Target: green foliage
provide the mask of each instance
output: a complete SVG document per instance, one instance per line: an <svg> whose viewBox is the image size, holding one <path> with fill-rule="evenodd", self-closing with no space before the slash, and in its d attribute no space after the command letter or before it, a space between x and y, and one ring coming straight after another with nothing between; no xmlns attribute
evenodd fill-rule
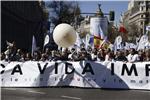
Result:
<svg viewBox="0 0 150 100"><path fill-rule="evenodd" d="M51 9L52 13L50 13L50 18L53 24L56 25L61 24L59 23L64 23L73 24L75 21L75 16L79 16L80 14L80 9L78 5L78 3L71 1L53 1L49 3L48 7Z"/></svg>

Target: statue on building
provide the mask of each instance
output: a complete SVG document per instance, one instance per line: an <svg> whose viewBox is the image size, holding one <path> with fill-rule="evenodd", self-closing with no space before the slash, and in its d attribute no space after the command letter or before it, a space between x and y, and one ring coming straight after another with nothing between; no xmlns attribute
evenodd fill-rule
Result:
<svg viewBox="0 0 150 100"><path fill-rule="evenodd" d="M98 10L96 12L96 16L100 17L104 17L104 15L101 9L101 4L98 4Z"/></svg>

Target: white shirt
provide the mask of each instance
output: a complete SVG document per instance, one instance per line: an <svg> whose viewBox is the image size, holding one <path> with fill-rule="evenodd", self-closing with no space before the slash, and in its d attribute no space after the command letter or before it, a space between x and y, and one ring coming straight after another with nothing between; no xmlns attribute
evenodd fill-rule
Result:
<svg viewBox="0 0 150 100"><path fill-rule="evenodd" d="M91 55L92 59L93 60L97 59L97 55L96 55L92 53Z"/></svg>
<svg viewBox="0 0 150 100"><path fill-rule="evenodd" d="M138 54L134 54L134 55L129 54L127 57L128 61L131 62L139 61L139 57Z"/></svg>
<svg viewBox="0 0 150 100"><path fill-rule="evenodd" d="M68 57L70 59L72 59L72 55L74 54L69 54Z"/></svg>
<svg viewBox="0 0 150 100"><path fill-rule="evenodd" d="M110 58L111 57L107 54L106 53L105 60L106 61L114 61L114 59Z"/></svg>

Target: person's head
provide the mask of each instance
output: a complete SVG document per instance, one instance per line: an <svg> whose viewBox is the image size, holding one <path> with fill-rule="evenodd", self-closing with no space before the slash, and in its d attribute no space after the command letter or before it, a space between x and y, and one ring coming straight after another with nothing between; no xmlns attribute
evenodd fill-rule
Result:
<svg viewBox="0 0 150 100"><path fill-rule="evenodd" d="M98 52L100 53L104 53L106 52L102 49L99 49Z"/></svg>
<svg viewBox="0 0 150 100"><path fill-rule="evenodd" d="M6 56L5 53L1 53L0 58L2 60L4 60Z"/></svg>
<svg viewBox="0 0 150 100"><path fill-rule="evenodd" d="M25 55L26 56L23 52L21 55L22 60L23 59L25 59Z"/></svg>
<svg viewBox="0 0 150 100"><path fill-rule="evenodd" d="M139 56L143 56L143 54L142 50L139 50L138 53Z"/></svg>
<svg viewBox="0 0 150 100"><path fill-rule="evenodd" d="M14 48L15 46L16 48L16 42L14 40L12 43Z"/></svg>
<svg viewBox="0 0 150 100"><path fill-rule="evenodd" d="M81 53L86 53L86 49L85 48L81 48L80 52L81 50Z"/></svg>
<svg viewBox="0 0 150 100"><path fill-rule="evenodd" d="M145 50L145 56L150 58L150 49L146 49L148 50Z"/></svg>
<svg viewBox="0 0 150 100"><path fill-rule="evenodd" d="M66 48L62 48L62 51L61 49L60 53L64 52L68 52L68 49Z"/></svg>
<svg viewBox="0 0 150 100"><path fill-rule="evenodd" d="M17 53L21 55L22 54L22 50L21 49L17 49Z"/></svg>
<svg viewBox="0 0 150 100"><path fill-rule="evenodd" d="M79 46L82 48L86 47L85 46L85 44L83 43Z"/></svg>
<svg viewBox="0 0 150 100"><path fill-rule="evenodd" d="M38 61L39 59L40 61L41 56L40 52L36 51L34 53L34 59Z"/></svg>
<svg viewBox="0 0 150 100"><path fill-rule="evenodd" d="M134 55L136 52L137 51L133 48L130 49L130 54Z"/></svg>
<svg viewBox="0 0 150 100"><path fill-rule="evenodd" d="M98 52L97 48L94 48L93 51L94 54L97 54L97 50Z"/></svg>
<svg viewBox="0 0 150 100"><path fill-rule="evenodd" d="M116 56L122 56L122 54L121 50L119 50L116 52Z"/></svg>
<svg viewBox="0 0 150 100"><path fill-rule="evenodd" d="M115 52L111 51L107 54L109 57L109 58L114 59L115 57L114 53Z"/></svg>
<svg viewBox="0 0 150 100"><path fill-rule="evenodd" d="M46 48L45 51L46 54L49 54L50 53L50 49L48 48Z"/></svg>
<svg viewBox="0 0 150 100"><path fill-rule="evenodd" d="M12 50L12 47L11 46L7 46L7 50Z"/></svg>
<svg viewBox="0 0 150 100"><path fill-rule="evenodd" d="M44 52L41 56L41 60L44 61L47 59L46 53L45 55Z"/></svg>
<svg viewBox="0 0 150 100"><path fill-rule="evenodd" d="M110 49L106 49L105 51L104 49L105 54L108 54L112 51Z"/></svg>
<svg viewBox="0 0 150 100"><path fill-rule="evenodd" d="M123 50L123 52L124 56L128 56L129 52L128 50Z"/></svg>
<svg viewBox="0 0 150 100"><path fill-rule="evenodd" d="M55 57L56 51L52 50L54 51L51 51L52 57Z"/></svg>
<svg viewBox="0 0 150 100"><path fill-rule="evenodd" d="M89 46L88 46L87 50L90 54L92 52L92 48Z"/></svg>
<svg viewBox="0 0 150 100"><path fill-rule="evenodd" d="M65 52L68 53L69 53L69 49L67 48L65 48Z"/></svg>
<svg viewBox="0 0 150 100"><path fill-rule="evenodd" d="M65 52L64 50L61 54L62 56L66 56L67 54L66 50Z"/></svg>
<svg viewBox="0 0 150 100"><path fill-rule="evenodd" d="M71 53L75 52L75 48L72 48L71 51Z"/></svg>
<svg viewBox="0 0 150 100"><path fill-rule="evenodd" d="M98 52L99 56L105 57L105 51L103 49L99 49Z"/></svg>
<svg viewBox="0 0 150 100"><path fill-rule="evenodd" d="M26 58L30 60L32 59L31 53L26 53Z"/></svg>

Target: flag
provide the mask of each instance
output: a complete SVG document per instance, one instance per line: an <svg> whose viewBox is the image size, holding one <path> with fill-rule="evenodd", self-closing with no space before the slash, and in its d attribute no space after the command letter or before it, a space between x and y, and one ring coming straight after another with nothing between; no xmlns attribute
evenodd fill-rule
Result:
<svg viewBox="0 0 150 100"><path fill-rule="evenodd" d="M99 38L104 39L108 32L108 19L106 18L93 17L95 18L91 18L90 21L90 30L91 34L97 37L101 37Z"/></svg>
<svg viewBox="0 0 150 100"><path fill-rule="evenodd" d="M75 44L74 45L78 47L80 47L80 46L82 43L81 39L79 35L80 34L76 32L77 37L76 40Z"/></svg>
<svg viewBox="0 0 150 100"><path fill-rule="evenodd" d="M121 12L120 17L120 23L124 22L123 21L123 16Z"/></svg>
<svg viewBox="0 0 150 100"><path fill-rule="evenodd" d="M46 35L45 38L44 42L44 46L43 47L47 45L49 42L49 35Z"/></svg>
<svg viewBox="0 0 150 100"><path fill-rule="evenodd" d="M79 35L80 34L76 32L77 37L76 40L76 41L73 46L69 47L69 49L74 48L78 51L80 51L80 46L82 43L82 41Z"/></svg>
<svg viewBox="0 0 150 100"><path fill-rule="evenodd" d="M104 33L100 25L99 26L99 31L100 37L101 39L105 39L106 38Z"/></svg>
<svg viewBox="0 0 150 100"><path fill-rule="evenodd" d="M105 44L107 44L107 37L105 37L105 39L101 42L100 47L100 48L104 47Z"/></svg>
<svg viewBox="0 0 150 100"><path fill-rule="evenodd" d="M150 26L146 26L146 30L149 31L150 31Z"/></svg>
<svg viewBox="0 0 150 100"><path fill-rule="evenodd" d="M123 49L122 44L122 37L121 36L117 36L114 43L114 51L116 54L117 49Z"/></svg>
<svg viewBox="0 0 150 100"><path fill-rule="evenodd" d="M36 40L34 36L33 34L32 43L32 57L35 50L36 52L37 49L36 44Z"/></svg>
<svg viewBox="0 0 150 100"><path fill-rule="evenodd" d="M11 43L6 40L6 44L11 47L13 47L13 43Z"/></svg>
<svg viewBox="0 0 150 100"><path fill-rule="evenodd" d="M145 45L145 49L150 49L150 42L148 40L147 43Z"/></svg>
<svg viewBox="0 0 150 100"><path fill-rule="evenodd" d="M103 48L108 49L109 48L111 43L109 43L111 42L107 40L107 37L105 37L105 38L101 43L100 47L98 48Z"/></svg>
<svg viewBox="0 0 150 100"><path fill-rule="evenodd" d="M99 37L94 36L94 46L95 48L99 48L103 40Z"/></svg>
<svg viewBox="0 0 150 100"><path fill-rule="evenodd" d="M105 38L105 35L100 25L97 25L97 27L94 27L94 31L95 30L93 34L94 36L98 38L103 39Z"/></svg>
<svg viewBox="0 0 150 100"><path fill-rule="evenodd" d="M101 28L99 24L98 30L99 28L98 35L97 32L94 36L94 47L99 48L101 44L106 37L105 37L104 33Z"/></svg>
<svg viewBox="0 0 150 100"><path fill-rule="evenodd" d="M90 44L89 43L90 38L90 34L86 34L85 46L86 50Z"/></svg>
<svg viewBox="0 0 150 100"><path fill-rule="evenodd" d="M120 25L119 32L123 33L127 33L127 31L123 25Z"/></svg>
<svg viewBox="0 0 150 100"><path fill-rule="evenodd" d="M99 24L98 27L98 32L97 30L95 34L94 32L94 46L95 48L99 48L102 42L105 37L104 33L101 28Z"/></svg>
<svg viewBox="0 0 150 100"><path fill-rule="evenodd" d="M95 36L91 35L89 40L89 44L92 46L94 43L94 37Z"/></svg>
<svg viewBox="0 0 150 100"><path fill-rule="evenodd" d="M107 28L108 23L106 19L104 18L99 18L95 17L97 18L91 18L90 23L90 31L91 33L94 37L94 47L99 48L99 46L100 46L102 41L104 40L102 39L105 39L107 33L107 29L108 27Z"/></svg>
<svg viewBox="0 0 150 100"><path fill-rule="evenodd" d="M148 41L148 36L147 35L143 35L140 39L140 40L137 46L137 50L142 50L146 48L145 45L146 44L150 41Z"/></svg>

